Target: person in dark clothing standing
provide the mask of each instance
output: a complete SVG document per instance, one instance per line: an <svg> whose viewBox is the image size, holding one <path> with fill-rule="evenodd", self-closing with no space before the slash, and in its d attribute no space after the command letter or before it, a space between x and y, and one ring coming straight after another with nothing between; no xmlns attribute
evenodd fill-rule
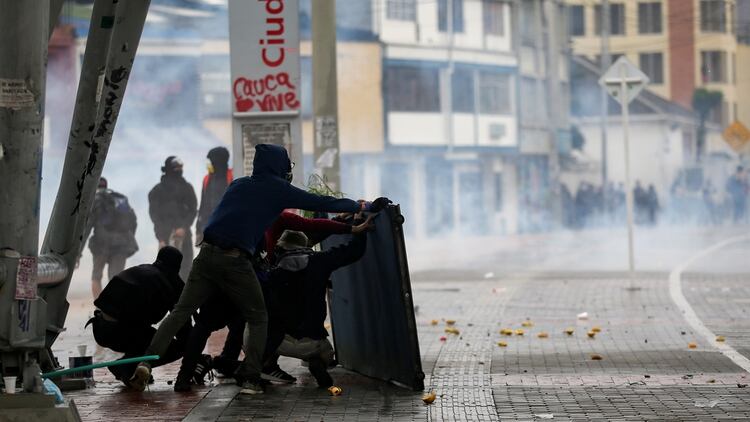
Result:
<svg viewBox="0 0 750 422"><path fill-rule="evenodd" d="M127 258L139 250L135 237L135 233L137 226L137 218L135 212L129 204L127 197L108 188L106 179L102 177L99 182L98 188L94 200L91 213L88 219L84 240L93 232L88 244L93 258L92 283L92 295L95 300L102 292L102 282L104 267L108 264L108 280L113 277L124 269Z"/></svg>
<svg viewBox="0 0 750 422"><path fill-rule="evenodd" d="M657 221L657 214L660 210L660 206L659 202L658 195L652 183L648 187L646 194L646 206L647 210L648 222L651 225L655 225Z"/></svg>
<svg viewBox="0 0 750 422"><path fill-rule="evenodd" d="M182 252L183 257L180 275L182 279L187 279L193 258L193 246L191 228L197 212L197 201L194 189L182 176L183 168L183 162L175 156L171 156L166 159L162 169L163 175L160 182L149 193L149 213L154 226L154 231L160 247L168 245L176 247Z"/></svg>
<svg viewBox="0 0 750 422"><path fill-rule="evenodd" d="M748 191L748 186L745 174L745 170L742 166L738 166L734 175L733 175L727 180L725 189L731 198L733 207L733 221L738 222L743 221L745 216L746 210Z"/></svg>
<svg viewBox="0 0 750 422"><path fill-rule="evenodd" d="M281 355L298 358L309 362L309 369L320 387L327 388L334 384L326 369L334 356L333 348L327 338L328 333L323 324L327 315L326 294L327 285L333 271L356 262L363 256L366 250L366 229L354 236L348 244L332 248L323 252L315 252L307 246L308 240L304 233L295 231L285 231L277 245L278 264L271 270L269 283L273 287L278 304L284 315L284 333L271 334L271 348L278 344L277 352ZM369 217L364 224L372 229Z"/></svg>
<svg viewBox="0 0 750 422"><path fill-rule="evenodd" d="M143 356L156 331L153 325L162 320L167 313L172 310L183 289L183 283L178 274L183 256L175 247L167 246L160 250L154 263L135 266L125 270L114 277L94 302L97 310L86 325L93 324L93 333L97 344L125 354L122 359ZM176 339L170 339L167 347L159 360L151 362L152 367L163 365L181 358L191 326L189 320L176 331ZM136 367L135 363L108 367L114 376L128 386L133 386L130 377Z"/></svg>
<svg viewBox="0 0 750 422"><path fill-rule="evenodd" d="M215 292L220 292L237 307L246 322L249 342L245 346L245 359L235 373L241 394L260 394L264 392L260 377L264 350L266 345L267 317L262 291L252 265L251 259L266 230L278 217L284 209L293 208L315 211L340 212L357 212L368 207L366 203L312 194L290 184L293 164L282 146L262 144L255 147L252 176L238 178L232 182L211 216L205 230L200 252L195 260L184 290L174 310L160 325L147 352L159 355L166 350L172 337L199 307ZM151 373L150 364L142 362L136 368L133 378L139 389L144 390ZM389 201L385 198L379 198L371 204L371 208L384 207Z"/></svg>
<svg viewBox="0 0 750 422"><path fill-rule="evenodd" d="M227 188L233 179L233 170L228 168L229 152L225 147L217 147L210 150L207 155L210 162L208 166L208 174L203 178L201 197L196 226L196 237L199 243L202 239L204 229L212 212L218 204Z"/></svg>

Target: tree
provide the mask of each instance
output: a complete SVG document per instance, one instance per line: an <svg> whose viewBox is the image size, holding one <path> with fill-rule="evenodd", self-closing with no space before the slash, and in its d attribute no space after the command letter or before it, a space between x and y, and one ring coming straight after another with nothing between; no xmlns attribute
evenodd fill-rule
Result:
<svg viewBox="0 0 750 422"><path fill-rule="evenodd" d="M696 88L693 94L692 103L694 111L696 111L698 115L699 123L697 135L697 145L696 158L700 162L705 148L706 128L706 122L710 114L716 107L720 105L723 98L722 92L716 91L711 91L704 88Z"/></svg>

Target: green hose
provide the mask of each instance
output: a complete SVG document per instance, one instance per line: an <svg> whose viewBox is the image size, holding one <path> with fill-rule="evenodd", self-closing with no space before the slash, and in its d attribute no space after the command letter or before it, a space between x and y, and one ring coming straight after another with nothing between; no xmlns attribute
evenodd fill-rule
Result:
<svg viewBox="0 0 750 422"><path fill-rule="evenodd" d="M157 355L148 355L144 356L122 359L113 361L101 362L83 366L50 372L42 374L42 378L53 378L78 372L93 369L140 362L157 360L161 357Z"/></svg>

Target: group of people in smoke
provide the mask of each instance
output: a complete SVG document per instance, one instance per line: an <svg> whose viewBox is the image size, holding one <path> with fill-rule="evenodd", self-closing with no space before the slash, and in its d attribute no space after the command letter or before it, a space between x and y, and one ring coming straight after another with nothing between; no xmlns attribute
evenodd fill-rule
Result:
<svg viewBox="0 0 750 422"><path fill-rule="evenodd" d="M624 184L615 184L610 182L603 188L587 182L581 182L573 196L565 184L562 184L562 199L564 224L571 228L580 228L601 225L606 225L621 221L625 218L625 208L626 196ZM645 190L640 181L636 181L633 191L633 206L635 217L635 222L641 224L655 224L661 207L659 202L659 198L654 186L650 184Z"/></svg>
<svg viewBox="0 0 750 422"><path fill-rule="evenodd" d="M135 216L125 200L120 211L109 218L103 213L105 197L116 194L101 183L90 221L94 234L89 244L95 259L110 264L111 281L101 290L101 268L94 268L93 277L96 310L89 322L98 345L123 353L123 358L158 354L159 360L109 367L116 378L132 388L141 391L152 381L151 368L183 358L174 387L175 391L190 391L193 385L202 384L209 370L235 378L244 394L260 394L269 382L292 383L297 380L278 366L279 354L305 360L320 387L329 387L334 383L327 370L334 362L334 353L324 323L327 314L326 291L332 271L357 261L365 254L367 232L373 229L373 217L391 202L383 197L370 202L315 195L291 185L293 165L283 147L263 144L256 146L252 175L234 180L228 166L229 152L223 148L211 149L209 172L203 182L200 208L191 186L182 176L182 162L176 157L166 158L161 182L149 193L150 213L160 247L155 263L136 266L120 271L126 259L138 247L101 249L99 239L114 231L109 219L130 215L133 224L122 224L123 237L132 237L135 230ZM221 354L213 358L202 353L210 333L228 326L228 334ZM311 248L330 234L354 234L349 243L319 253ZM297 209L340 214L333 218L306 219L291 211ZM200 251L192 263L192 237L189 229L198 212L197 237ZM243 361L238 360L241 349L246 354Z"/></svg>

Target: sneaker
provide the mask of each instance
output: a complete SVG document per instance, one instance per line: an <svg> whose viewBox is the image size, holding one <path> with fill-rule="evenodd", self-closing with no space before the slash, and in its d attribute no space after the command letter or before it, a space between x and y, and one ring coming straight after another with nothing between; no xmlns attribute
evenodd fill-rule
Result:
<svg viewBox="0 0 750 422"><path fill-rule="evenodd" d="M230 360L222 357L222 356L218 356L212 359L212 365L213 369L217 372L219 376L224 377L233 377L236 371L240 364L237 360Z"/></svg>
<svg viewBox="0 0 750 422"><path fill-rule="evenodd" d="M261 380L245 380L237 383L241 387L240 394L246 394L250 395L263 394L264 392L264 387L260 381Z"/></svg>
<svg viewBox="0 0 750 422"><path fill-rule="evenodd" d="M133 374L128 383L130 387L137 391L141 391L141 392L145 390L149 379L151 375L151 369L149 365L144 362L140 362L137 366Z"/></svg>
<svg viewBox="0 0 750 422"><path fill-rule="evenodd" d="M331 377L327 371L326 364L320 359L309 359L309 370L317 382L319 387L326 388L333 386L333 381Z"/></svg>
<svg viewBox="0 0 750 422"><path fill-rule="evenodd" d="M190 392L192 389L192 383L190 377L180 373L179 372L174 384L174 392Z"/></svg>
<svg viewBox="0 0 750 422"><path fill-rule="evenodd" d="M209 373L209 381L213 381L213 377L211 372L212 366L212 358L210 355L204 354L198 362L192 376L192 382L197 385L205 385L205 376Z"/></svg>
<svg viewBox="0 0 750 422"><path fill-rule="evenodd" d="M296 378L284 371L280 367L276 366L266 369L264 369L261 375L261 379L280 383L292 384L296 382Z"/></svg>

